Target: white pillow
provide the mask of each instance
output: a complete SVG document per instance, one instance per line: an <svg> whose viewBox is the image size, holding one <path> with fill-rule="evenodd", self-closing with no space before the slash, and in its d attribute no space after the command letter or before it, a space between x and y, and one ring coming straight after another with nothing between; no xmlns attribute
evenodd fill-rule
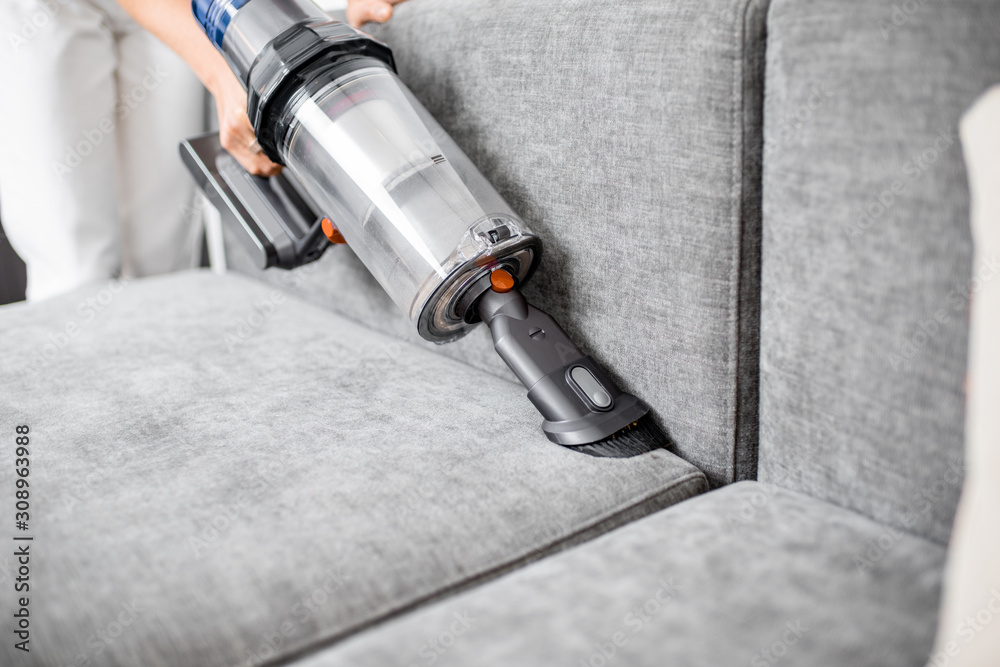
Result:
<svg viewBox="0 0 1000 667"><path fill-rule="evenodd" d="M1000 85L989 90L968 112L961 123L961 135L972 196L972 224L975 249L970 348L967 383L966 442L966 477L950 547L945 577L943 602L935 649L928 664L937 667L1000 667Z"/></svg>

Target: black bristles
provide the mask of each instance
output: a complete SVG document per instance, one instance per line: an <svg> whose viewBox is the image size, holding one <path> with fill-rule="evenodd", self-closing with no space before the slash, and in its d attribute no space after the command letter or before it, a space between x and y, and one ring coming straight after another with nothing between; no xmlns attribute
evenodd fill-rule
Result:
<svg viewBox="0 0 1000 667"><path fill-rule="evenodd" d="M668 436L656 425L651 416L647 414L609 437L594 443L569 447L569 449L597 457L616 458L625 458L640 455L661 448L666 448L671 444Z"/></svg>

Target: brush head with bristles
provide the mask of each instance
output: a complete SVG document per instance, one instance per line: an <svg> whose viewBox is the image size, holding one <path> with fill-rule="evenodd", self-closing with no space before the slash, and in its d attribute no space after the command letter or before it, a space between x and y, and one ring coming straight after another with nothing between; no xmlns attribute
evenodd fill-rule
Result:
<svg viewBox="0 0 1000 667"><path fill-rule="evenodd" d="M638 420L628 425L605 439L590 444L567 447L570 449L596 457L623 458L631 457L646 453L657 449L666 448L671 444L669 438L656 424L650 415L646 414Z"/></svg>

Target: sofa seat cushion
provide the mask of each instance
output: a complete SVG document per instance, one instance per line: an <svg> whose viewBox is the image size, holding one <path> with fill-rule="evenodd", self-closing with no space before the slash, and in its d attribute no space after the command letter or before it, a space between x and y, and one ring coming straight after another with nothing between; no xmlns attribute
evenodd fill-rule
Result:
<svg viewBox="0 0 1000 667"><path fill-rule="evenodd" d="M924 665L932 642L944 549L928 541L883 527L867 518L808 497L755 482L745 482L715 490L483 586L365 632L295 663L296 667L441 665L445 666L631 666L807 665L815 667Z"/></svg>
<svg viewBox="0 0 1000 667"><path fill-rule="evenodd" d="M630 459L597 459L550 444L539 429L539 418L518 385L382 335L247 278L196 272L123 284L97 285L47 303L0 308L0 421L12 451L0 474L2 489L13 489L15 425L30 426L31 537L30 643L32 664L197 665L259 664L351 632L395 612L485 578L700 492L707 484L701 472L665 450ZM0 664L23 664L8 635L0 650ZM13 617L13 595L3 595L0 607L7 628ZM2 510L13 527L12 492Z"/></svg>

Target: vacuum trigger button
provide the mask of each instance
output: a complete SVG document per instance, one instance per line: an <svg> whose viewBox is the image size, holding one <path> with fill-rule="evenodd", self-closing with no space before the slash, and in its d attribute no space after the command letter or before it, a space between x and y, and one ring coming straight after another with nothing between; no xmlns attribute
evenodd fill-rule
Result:
<svg viewBox="0 0 1000 667"><path fill-rule="evenodd" d="M576 366L570 371L570 375L575 384L579 387L596 406L600 408L609 408L612 404L612 398L588 369L582 366Z"/></svg>

